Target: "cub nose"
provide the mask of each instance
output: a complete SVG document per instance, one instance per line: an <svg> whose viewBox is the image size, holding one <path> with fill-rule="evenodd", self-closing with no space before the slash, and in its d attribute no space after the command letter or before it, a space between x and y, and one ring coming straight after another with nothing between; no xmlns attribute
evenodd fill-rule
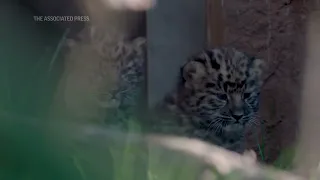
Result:
<svg viewBox="0 0 320 180"><path fill-rule="evenodd" d="M240 120L243 116L244 115L232 115L232 116L236 121Z"/></svg>

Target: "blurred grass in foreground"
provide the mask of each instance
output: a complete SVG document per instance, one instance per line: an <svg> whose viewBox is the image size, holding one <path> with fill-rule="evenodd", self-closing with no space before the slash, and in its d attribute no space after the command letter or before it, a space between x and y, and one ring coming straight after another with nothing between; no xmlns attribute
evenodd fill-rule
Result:
<svg viewBox="0 0 320 180"><path fill-rule="evenodd" d="M200 171L204 167L204 163L197 160L184 154L164 149L157 146L149 146L141 140L140 127L134 120L129 121L128 126L130 132L121 132L117 130L109 130L103 127L93 128L91 132L86 127L91 125L72 125L65 129L58 129L59 126L53 126L38 122L34 120L12 117L1 112L0 115L0 140L2 143L0 150L0 179L11 180L52 180L56 179L81 180L164 180L193 180L198 179ZM282 162L287 162L280 159L277 163Z"/></svg>
<svg viewBox="0 0 320 180"><path fill-rule="evenodd" d="M156 147L149 147L138 139L127 134L118 132L123 135L123 137L116 135L108 137L107 129L97 129L97 134L94 133L86 135L85 130L81 130L78 126L69 126L66 130L52 129L60 126L48 126L36 120L31 120L27 118L12 117L8 114L0 113L0 139L2 143L0 150L0 179L13 180L35 180L66 179L71 180L75 179L92 180L100 179L108 180L112 179L117 180L141 180L145 179L152 180L180 180L195 179L199 167L195 160L186 159L183 155ZM130 131L136 133L140 131L140 127L132 120L128 124ZM85 133L74 138L70 132L83 132ZM98 134L101 130L106 132L106 134ZM50 132L56 132L56 138L54 134Z"/></svg>

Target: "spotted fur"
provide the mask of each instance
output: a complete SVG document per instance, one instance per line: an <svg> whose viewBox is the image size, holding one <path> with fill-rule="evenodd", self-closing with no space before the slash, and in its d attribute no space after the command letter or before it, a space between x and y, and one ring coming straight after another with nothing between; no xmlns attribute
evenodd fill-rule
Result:
<svg viewBox="0 0 320 180"><path fill-rule="evenodd" d="M240 152L244 152L244 132L255 120L259 105L259 99L260 89L263 82L262 75L264 64L262 60L252 57L233 48L215 48L217 49L206 50L192 57L182 66L179 86L174 94L166 100L167 107L180 117L171 121L171 125L177 123L179 130L172 131L180 131L186 135L200 138L233 151ZM160 128L161 125L155 125Z"/></svg>
<svg viewBox="0 0 320 180"><path fill-rule="evenodd" d="M144 74L146 55L146 38L137 38L131 41L124 41L120 42L113 48L112 55L115 59L117 63L117 72L118 78L117 84L106 92L105 105L107 112L107 116L106 120L111 121L112 119L112 123L118 124L121 126L123 126L125 120L133 114L135 109L139 103L140 98L142 94L144 79L145 81L145 74Z"/></svg>
<svg viewBox="0 0 320 180"><path fill-rule="evenodd" d="M119 71L119 77L120 81L118 86L119 90L118 92L122 92L122 97L121 104L128 106L135 106L138 100L140 92L141 94L143 84L145 79L145 73L146 47L146 38L136 38L129 44L125 48L125 53L121 53L121 56L118 67Z"/></svg>

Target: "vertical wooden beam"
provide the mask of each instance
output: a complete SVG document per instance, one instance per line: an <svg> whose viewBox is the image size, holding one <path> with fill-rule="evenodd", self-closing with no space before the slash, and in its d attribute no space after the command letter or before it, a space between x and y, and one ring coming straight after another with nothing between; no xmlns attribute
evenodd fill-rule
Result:
<svg viewBox="0 0 320 180"><path fill-rule="evenodd" d="M319 173L320 161L320 146L319 142L320 132L319 130L320 126L320 113L319 109L320 105L320 98L319 94L320 90L320 82L318 78L320 75L320 63L319 59L320 53L319 54L320 38L320 7L317 7L316 4L317 10L310 13L308 22L306 38L306 57L305 62L303 84L302 91L301 106L300 104L301 112L299 123L298 145L297 149L294 166L297 173L303 176L308 176L311 171Z"/></svg>
<svg viewBox="0 0 320 180"><path fill-rule="evenodd" d="M147 26L148 48L148 67L147 72L148 76L147 81L149 107L152 107L162 100L164 96L176 86L176 82L180 67L187 59L191 55L203 49L206 45L207 38L206 35L206 6L206 0L159 0L155 8L147 12Z"/></svg>
<svg viewBox="0 0 320 180"><path fill-rule="evenodd" d="M207 7L206 12L207 33L207 46L210 48L223 45L224 43L225 24L224 17L222 0L206 0Z"/></svg>

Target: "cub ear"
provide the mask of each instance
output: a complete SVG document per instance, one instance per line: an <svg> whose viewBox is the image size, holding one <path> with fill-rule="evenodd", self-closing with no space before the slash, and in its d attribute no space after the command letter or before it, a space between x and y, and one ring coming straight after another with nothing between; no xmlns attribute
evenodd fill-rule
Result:
<svg viewBox="0 0 320 180"><path fill-rule="evenodd" d="M259 82L259 85L263 85L265 81L266 77L265 78L266 73L265 73L267 69L267 65L265 61L263 59L253 58L252 60L252 64L250 69L249 70L249 76L253 78Z"/></svg>
<svg viewBox="0 0 320 180"><path fill-rule="evenodd" d="M254 70L253 72L256 77L262 80L263 78L264 80L264 76L266 69L267 71L267 66L266 62L262 59L254 59L253 64L253 70Z"/></svg>
<svg viewBox="0 0 320 180"><path fill-rule="evenodd" d="M190 60L192 61L187 62L182 68L181 71L183 79L187 82L193 82L201 80L202 78L206 76L207 72L206 73L206 68L204 64L196 61Z"/></svg>

